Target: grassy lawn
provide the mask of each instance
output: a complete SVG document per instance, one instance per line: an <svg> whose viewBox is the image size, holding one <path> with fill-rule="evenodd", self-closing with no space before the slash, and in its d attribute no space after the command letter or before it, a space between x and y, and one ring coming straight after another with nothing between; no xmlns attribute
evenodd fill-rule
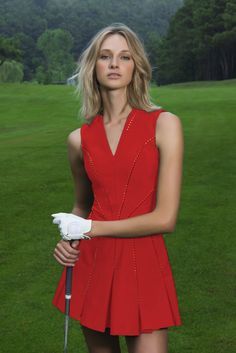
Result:
<svg viewBox="0 0 236 353"><path fill-rule="evenodd" d="M52 306L51 301L62 269L52 257L53 247L59 239L56 227L51 224L50 214L60 211L70 212L73 204L73 185L67 158L66 141L68 133L82 124L78 116L78 102L75 98L73 88L65 86L49 86L4 84L0 86L0 106L1 210L1 227L2 233L0 241L1 281L1 353L54 353L63 351L63 334L64 316ZM183 326L169 329L169 353L235 353L236 340L235 263L235 186L233 182L235 178L236 162L235 132L236 128L236 80L231 81L179 84L152 88L152 99L163 107L179 116L183 125L185 140L184 172L181 204L177 226L175 232L165 237L176 283ZM71 320L69 336L69 353L87 353L85 342L78 322ZM124 337L120 337L122 352L126 352Z"/></svg>

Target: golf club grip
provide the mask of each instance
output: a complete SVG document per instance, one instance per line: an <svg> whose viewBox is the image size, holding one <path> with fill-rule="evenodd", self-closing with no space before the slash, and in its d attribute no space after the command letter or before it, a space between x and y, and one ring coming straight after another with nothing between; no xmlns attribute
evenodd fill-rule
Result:
<svg viewBox="0 0 236 353"><path fill-rule="evenodd" d="M65 291L65 295L71 295L72 280L72 276L73 268L74 267L70 266L66 268L66 282Z"/></svg>

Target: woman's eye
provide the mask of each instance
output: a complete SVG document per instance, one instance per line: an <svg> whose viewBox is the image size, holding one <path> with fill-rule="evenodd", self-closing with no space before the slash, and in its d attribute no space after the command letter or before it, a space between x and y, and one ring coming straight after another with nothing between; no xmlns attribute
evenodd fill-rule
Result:
<svg viewBox="0 0 236 353"><path fill-rule="evenodd" d="M108 55L101 55L100 57L101 59L105 59L109 57Z"/></svg>
<svg viewBox="0 0 236 353"><path fill-rule="evenodd" d="M98 58L103 59L107 59L111 57L107 55L100 55L100 57ZM126 60L130 60L130 57L128 56L121 56L122 61L123 59Z"/></svg>

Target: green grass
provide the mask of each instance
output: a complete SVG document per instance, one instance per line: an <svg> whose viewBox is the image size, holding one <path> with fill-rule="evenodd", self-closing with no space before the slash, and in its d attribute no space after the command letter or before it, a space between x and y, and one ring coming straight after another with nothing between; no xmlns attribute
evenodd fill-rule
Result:
<svg viewBox="0 0 236 353"><path fill-rule="evenodd" d="M64 316L52 306L51 301L62 269L52 258L53 247L59 238L56 229L52 226L50 214L62 210L70 213L73 202L73 185L67 160L66 139L69 132L81 125L81 121L78 117L78 104L73 93L73 88L65 86L44 86L25 84L19 85L5 84L0 86L1 103L0 107L1 207L1 226L2 232L0 248L1 274L1 353L51 353L62 352ZM234 353L236 344L235 259L235 186L233 182L235 178L236 80L229 81L181 84L152 88L153 100L164 108L178 115L181 119L184 131L185 147L183 183L180 212L175 232L165 236L176 284L183 326L169 329L169 353ZM87 352L85 342L78 322L71 320L69 343L69 353ZM126 353L124 338L120 337L122 348Z"/></svg>

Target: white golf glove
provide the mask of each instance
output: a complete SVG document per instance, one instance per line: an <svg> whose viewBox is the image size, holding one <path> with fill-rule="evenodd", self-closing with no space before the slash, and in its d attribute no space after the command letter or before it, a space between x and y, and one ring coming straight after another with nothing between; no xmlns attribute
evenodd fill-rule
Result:
<svg viewBox="0 0 236 353"><path fill-rule="evenodd" d="M53 224L57 224L60 231L61 237L62 235L63 240L68 240L68 241L72 240L87 239L91 239L91 237L87 235L83 234L90 231L92 226L92 220L88 220L70 213L64 213L59 213L53 214L50 216L54 217L53 222Z"/></svg>

